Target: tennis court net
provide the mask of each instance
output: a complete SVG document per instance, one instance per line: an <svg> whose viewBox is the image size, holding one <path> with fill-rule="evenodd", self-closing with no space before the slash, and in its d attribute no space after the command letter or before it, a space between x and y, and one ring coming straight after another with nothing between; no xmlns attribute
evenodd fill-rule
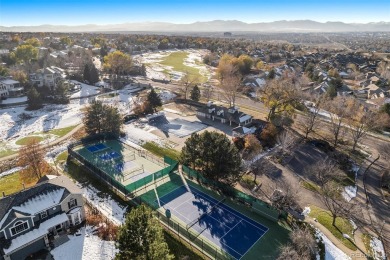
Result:
<svg viewBox="0 0 390 260"><path fill-rule="evenodd" d="M204 217L209 214L217 207L226 200L224 199L226 198L223 198L211 207L204 213L197 218L192 221L186 225L186 228L187 230L193 226L197 223Z"/></svg>

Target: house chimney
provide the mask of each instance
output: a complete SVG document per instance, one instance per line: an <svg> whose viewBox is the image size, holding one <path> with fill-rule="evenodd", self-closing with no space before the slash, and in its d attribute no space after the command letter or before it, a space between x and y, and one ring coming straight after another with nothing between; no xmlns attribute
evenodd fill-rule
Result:
<svg viewBox="0 0 390 260"><path fill-rule="evenodd" d="M5 197L6 196L4 190L2 193L3 197Z"/></svg>

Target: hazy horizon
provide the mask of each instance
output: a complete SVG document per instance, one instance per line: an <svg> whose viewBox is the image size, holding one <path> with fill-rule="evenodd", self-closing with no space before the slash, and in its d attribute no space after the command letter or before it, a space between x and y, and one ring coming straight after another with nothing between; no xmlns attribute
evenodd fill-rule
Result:
<svg viewBox="0 0 390 260"><path fill-rule="evenodd" d="M311 1L268 1L250 0L243 2L230 0L226 1L219 0L201 1L190 0L185 2L181 0L162 1L150 0L137 2L132 0L126 1L117 0L107 1L92 0L78 1L72 0L68 1L62 0L57 1L37 0L25 1L1 0L0 5L0 26L35 26L48 24L53 25L84 25L91 24L102 25L145 22L162 22L188 24L200 21L227 20L236 20L249 23L271 22L285 20L289 21L296 20L311 20L319 22L369 23L384 22L390 22L390 2L386 0L358 1L347 0L343 1L329 0L325 2Z"/></svg>

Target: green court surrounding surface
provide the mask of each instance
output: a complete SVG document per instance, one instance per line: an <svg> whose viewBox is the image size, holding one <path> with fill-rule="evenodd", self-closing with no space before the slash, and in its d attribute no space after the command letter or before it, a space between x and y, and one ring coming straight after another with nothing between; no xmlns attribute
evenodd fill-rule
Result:
<svg viewBox="0 0 390 260"><path fill-rule="evenodd" d="M77 153L90 163L101 170L115 180L124 186L125 186L154 173L159 171L164 168L164 165L155 163L147 159L144 155L133 148L116 140L108 140L104 141L92 143L85 146L81 145L73 149ZM101 151L93 152L87 149L95 145L102 145L108 147ZM118 157L111 158L108 154L113 153Z"/></svg>
<svg viewBox="0 0 390 260"><path fill-rule="evenodd" d="M184 62L187 57L188 57L189 53L187 52L173 52L168 55L168 56L164 57L160 64L172 67L172 70L184 73L187 72L194 77L198 78L199 83L203 83L207 81L207 79L205 76L201 75L199 69L185 65Z"/></svg>
<svg viewBox="0 0 390 260"><path fill-rule="evenodd" d="M276 259L279 253L279 247L288 243L288 237L289 231L283 227L277 222L268 219L252 211L249 207L239 204L227 199L224 203L238 212L265 226L269 229L250 249L241 259ZM161 198L184 185L182 178L177 173L171 173L168 177L161 180L156 186L157 186L156 190L149 190L142 194L140 194L138 198L149 205L153 208L162 211L157 202L156 192L159 198ZM185 180L190 186L195 188L203 193L208 195L219 201L224 197L187 179ZM205 244L213 245L213 243L205 238L201 236L193 240L202 240L202 245ZM173 220L185 226L185 224L179 219L173 216L172 217ZM201 244L198 242L193 242L196 244Z"/></svg>

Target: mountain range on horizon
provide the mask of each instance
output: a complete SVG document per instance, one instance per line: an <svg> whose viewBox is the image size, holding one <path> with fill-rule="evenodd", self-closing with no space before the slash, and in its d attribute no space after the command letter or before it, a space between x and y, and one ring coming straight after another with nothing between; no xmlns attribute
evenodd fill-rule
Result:
<svg viewBox="0 0 390 260"><path fill-rule="evenodd" d="M327 22L323 23L310 20L298 20L288 21L284 20L271 22L251 23L247 23L235 20L213 20L215 21L196 22L188 24L179 24L164 22L137 22L117 24L98 25L94 24L78 25L55 25L21 26L0 26L0 31L7 32L223 32L227 31L232 32L322 32L390 32L390 22L353 23L335 22Z"/></svg>

